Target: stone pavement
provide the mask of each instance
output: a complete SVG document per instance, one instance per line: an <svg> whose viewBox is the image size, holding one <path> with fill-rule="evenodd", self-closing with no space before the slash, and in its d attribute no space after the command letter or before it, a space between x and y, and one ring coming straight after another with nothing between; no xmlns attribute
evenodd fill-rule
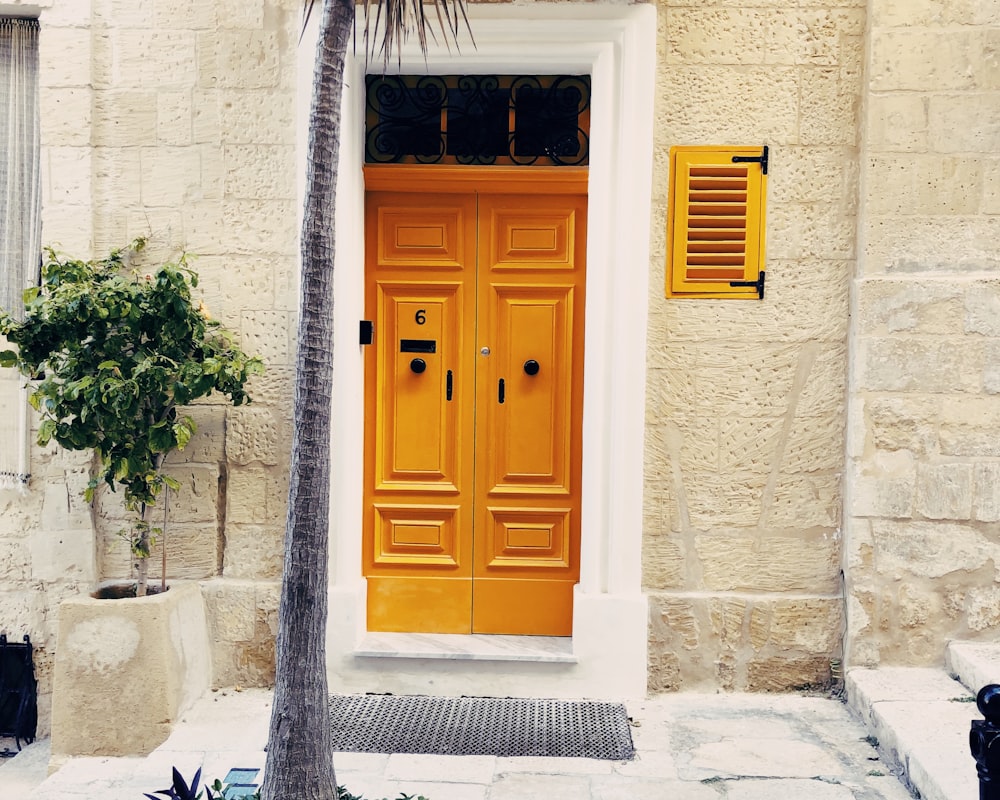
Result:
<svg viewBox="0 0 1000 800"><path fill-rule="evenodd" d="M337 782L369 798L397 798L401 792L439 800L721 800L909 800L911 795L878 758L863 729L843 703L823 697L786 695L684 694L627 703L637 754L632 762L620 762L567 758L502 758L482 756L336 754ZM208 778L223 777L231 767L262 767L271 695L262 690L228 691L207 694L179 723L170 738L147 758L74 758L36 787L27 786L18 757L0 767L0 799L7 800L141 800L143 792L164 788L174 764L189 778L200 765Z"/></svg>

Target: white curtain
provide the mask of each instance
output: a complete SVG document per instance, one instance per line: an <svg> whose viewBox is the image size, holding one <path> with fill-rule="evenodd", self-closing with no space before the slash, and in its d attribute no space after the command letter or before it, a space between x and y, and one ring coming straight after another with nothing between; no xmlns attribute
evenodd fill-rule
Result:
<svg viewBox="0 0 1000 800"><path fill-rule="evenodd" d="M39 165L40 149L38 93L38 20L0 17L0 307L21 319L23 290L37 281L40 256L41 206ZM27 410L24 383L13 369L0 370L0 488L21 488L28 481Z"/></svg>

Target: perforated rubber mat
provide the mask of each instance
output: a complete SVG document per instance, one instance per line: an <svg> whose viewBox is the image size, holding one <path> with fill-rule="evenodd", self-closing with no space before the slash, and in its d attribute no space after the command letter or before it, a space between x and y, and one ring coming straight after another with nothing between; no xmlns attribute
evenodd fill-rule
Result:
<svg viewBox="0 0 1000 800"><path fill-rule="evenodd" d="M335 695L329 700L334 751L351 752L473 755L579 757L610 760L630 760L635 755L625 705L609 702L530 699L464 697L459 698L385 695Z"/></svg>

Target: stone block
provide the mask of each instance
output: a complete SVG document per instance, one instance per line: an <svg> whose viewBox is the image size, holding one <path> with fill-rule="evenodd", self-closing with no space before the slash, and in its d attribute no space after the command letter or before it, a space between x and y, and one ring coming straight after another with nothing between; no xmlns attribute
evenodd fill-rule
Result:
<svg viewBox="0 0 1000 800"><path fill-rule="evenodd" d="M157 143L157 93L151 90L135 89L116 90L93 91L93 124L85 143L101 147L114 147L151 146ZM71 119L64 110L54 110L54 114L60 118ZM78 116L73 121L75 125L83 125Z"/></svg>
<svg viewBox="0 0 1000 800"><path fill-rule="evenodd" d="M866 337L858 340L858 388L876 391L902 391L932 393L953 393L978 391L981 385L983 366L982 348L963 338L934 339L891 337Z"/></svg>
<svg viewBox="0 0 1000 800"><path fill-rule="evenodd" d="M865 15L862 9L807 8L795 10L782 9L769 12L768 44L765 49L765 61L769 63L833 66L845 60L844 47L845 38L858 38L864 33Z"/></svg>
<svg viewBox="0 0 1000 800"><path fill-rule="evenodd" d="M254 526L231 524L226 527L225 549L223 567L223 575L228 578L264 580L280 580L282 575L284 532L284 527L268 526Z"/></svg>
<svg viewBox="0 0 1000 800"><path fill-rule="evenodd" d="M156 0L154 11L154 24L156 28L174 28L182 19L184 28L191 30L201 30L213 28L218 24L218 8L216 3L205 3L198 0Z"/></svg>
<svg viewBox="0 0 1000 800"><path fill-rule="evenodd" d="M89 201L93 180L91 150L83 147L48 147L47 158L43 156L43 175L42 182L44 203L70 203L82 201Z"/></svg>
<svg viewBox="0 0 1000 800"><path fill-rule="evenodd" d="M928 98L922 94L892 94L870 93L867 98L869 109L865 120L869 145L873 152L924 152L929 149L928 112Z"/></svg>
<svg viewBox="0 0 1000 800"><path fill-rule="evenodd" d="M967 290L951 281L915 281L911 279L876 279L860 281L857 285L858 297L857 330L863 334L882 335L905 332L919 334L960 335L964 332L961 321L967 302Z"/></svg>
<svg viewBox="0 0 1000 800"><path fill-rule="evenodd" d="M160 147L153 148L142 148L140 156L141 168L139 175L140 179L142 203L146 206L181 207L190 202L196 202L202 199L202 183L200 150L190 147Z"/></svg>
<svg viewBox="0 0 1000 800"><path fill-rule="evenodd" d="M850 482L853 488L851 512L855 516L870 517L904 518L911 516L916 486L916 464L912 454L907 451L884 452L880 451L864 462L855 464Z"/></svg>
<svg viewBox="0 0 1000 800"><path fill-rule="evenodd" d="M1000 463L994 462L981 462L974 465L972 517L976 520L986 522L995 522L1000 521Z"/></svg>
<svg viewBox="0 0 1000 800"><path fill-rule="evenodd" d="M743 644L744 630L747 625L747 619L749 604L745 598L733 597L711 598L708 602L708 610L713 634L723 650L737 650Z"/></svg>
<svg viewBox="0 0 1000 800"><path fill-rule="evenodd" d="M874 561L878 574L892 580L901 580L913 576L936 579L955 573L974 573L990 563L999 563L1000 548L971 526L951 522L872 520L871 526L875 551ZM995 571L989 567L990 576Z"/></svg>
<svg viewBox="0 0 1000 800"><path fill-rule="evenodd" d="M294 147L282 145L229 145L224 148L225 173L225 193L227 197L238 199L295 199L297 174Z"/></svg>
<svg viewBox="0 0 1000 800"><path fill-rule="evenodd" d="M39 91L39 105L41 112L40 129L41 145L46 146L61 146L84 147L99 141L91 127L93 121L98 117L92 110L92 96L96 94L85 88L53 88L42 86Z"/></svg>
<svg viewBox="0 0 1000 800"><path fill-rule="evenodd" d="M655 589L681 588L685 586L686 571L685 566L685 549L680 541L665 531L650 531L648 527L643 538L642 577L643 586Z"/></svg>
<svg viewBox="0 0 1000 800"><path fill-rule="evenodd" d="M923 464L918 467L917 489L915 496L915 508L917 513L929 519L950 519L965 520L970 519L973 493L972 478L972 465L968 463L946 463L944 464Z"/></svg>
<svg viewBox="0 0 1000 800"><path fill-rule="evenodd" d="M840 525L842 500L842 475L838 472L794 475L781 475L774 486L774 493L768 505L766 496L762 504L761 524L779 528L815 528L834 529Z"/></svg>
<svg viewBox="0 0 1000 800"><path fill-rule="evenodd" d="M696 529L706 530L721 526L749 527L759 523L761 512L761 500L766 482L766 475L741 474L737 476L697 473L691 473L685 477L690 525Z"/></svg>
<svg viewBox="0 0 1000 800"><path fill-rule="evenodd" d="M232 144L263 145L295 145L295 102L291 93L266 90L246 90L222 89L218 106L219 116L218 123L223 141Z"/></svg>
<svg viewBox="0 0 1000 800"><path fill-rule="evenodd" d="M192 138L194 143L205 144L216 146L225 138L221 130L220 111L220 92L212 88L205 90L195 90L192 94L192 104L193 108L192 121ZM259 110L264 112L264 108Z"/></svg>
<svg viewBox="0 0 1000 800"><path fill-rule="evenodd" d="M726 417L718 422L720 430L718 437L719 445L718 469L724 474L737 474L748 472L765 474L770 472L777 456L776 452L783 426L783 420L748 416L740 418Z"/></svg>
<svg viewBox="0 0 1000 800"><path fill-rule="evenodd" d="M269 516L266 501L268 479L264 467L257 465L249 466L233 466L229 468L227 487L227 510L226 514L227 524L239 524L260 525L268 522Z"/></svg>
<svg viewBox="0 0 1000 800"><path fill-rule="evenodd" d="M32 556L28 545L18 540L0 539L0 577L5 583L26 582L32 578Z"/></svg>
<svg viewBox="0 0 1000 800"><path fill-rule="evenodd" d="M215 84L222 88L259 89L279 86L281 81L281 36L276 32L260 30L230 29L216 32L215 59L214 69L208 74L215 75Z"/></svg>
<svg viewBox="0 0 1000 800"><path fill-rule="evenodd" d="M226 579L216 579L203 584L202 593L205 601L209 632L213 642L230 644L248 642L254 638L256 619L256 589L254 583L247 581L237 581Z"/></svg>
<svg viewBox="0 0 1000 800"><path fill-rule="evenodd" d="M248 390L253 399L254 403L287 409L290 416L294 393L294 383L295 371L293 366L282 366L278 365L267 369L263 375L254 376L249 384Z"/></svg>
<svg viewBox="0 0 1000 800"><path fill-rule="evenodd" d="M223 213L217 202L203 201L186 204L181 211L182 227L186 243L184 248L201 256L212 255L227 256L229 252L224 242L225 237Z"/></svg>
<svg viewBox="0 0 1000 800"><path fill-rule="evenodd" d="M111 32L112 44L115 54L115 86L122 88L146 88L160 90L172 90L189 89L197 84L196 33L189 30L166 30L121 28Z"/></svg>
<svg viewBox="0 0 1000 800"><path fill-rule="evenodd" d="M772 657L763 659L755 659L748 664L747 690L761 692L785 692L796 689L826 687L830 680L830 659L826 657L807 657L801 658Z"/></svg>
<svg viewBox="0 0 1000 800"><path fill-rule="evenodd" d="M765 647L773 648L781 652L791 651L799 653L828 656L833 653L839 643L843 621L842 616L842 601L838 598L797 598L785 600L777 600L766 604L758 602L753 609L753 615L761 618L761 627L766 627Z"/></svg>
<svg viewBox="0 0 1000 800"><path fill-rule="evenodd" d="M983 195L981 209L983 214L1000 215L1000 160L995 159L983 162Z"/></svg>
<svg viewBox="0 0 1000 800"><path fill-rule="evenodd" d="M967 596L967 623L970 630L978 632L1000 627L1000 588L993 586L976 586L969 589Z"/></svg>
<svg viewBox="0 0 1000 800"><path fill-rule="evenodd" d="M844 422L841 415L829 415L816 417L809 415L810 409L799 406L797 415L792 419L781 451L776 454L777 461L780 465L782 474L793 475L807 473L842 472L844 461Z"/></svg>
<svg viewBox="0 0 1000 800"><path fill-rule="evenodd" d="M169 456L172 463L204 464L217 464L224 459L227 409L223 406L196 405L187 407L181 410L181 415L191 417L196 427L195 432L185 448Z"/></svg>
<svg viewBox="0 0 1000 800"><path fill-rule="evenodd" d="M191 145L193 140L193 111L191 92L187 91L165 91L157 93L157 138L158 144L167 146L182 147Z"/></svg>
<svg viewBox="0 0 1000 800"><path fill-rule="evenodd" d="M964 329L966 333L974 333L992 337L1000 336L1000 284L1000 280L977 280L968 285L964 294Z"/></svg>
<svg viewBox="0 0 1000 800"><path fill-rule="evenodd" d="M864 262L866 272L885 272L909 275L939 271L947 273L996 272L1000 267L1000 259L994 243L1000 239L1000 218L980 215L975 217L936 215L932 217L903 218L896 216L873 215L868 219L864 235L867 257Z"/></svg>
<svg viewBox="0 0 1000 800"><path fill-rule="evenodd" d="M231 252L245 254L260 254L265 253L283 255L294 254L297 243L297 231L296 202L291 200L227 200L223 205L224 242Z"/></svg>
<svg viewBox="0 0 1000 800"><path fill-rule="evenodd" d="M182 487L177 491L169 494L169 518L172 523L204 523L214 525L218 521L219 487L220 478L218 465L180 464L167 463L164 471L178 481ZM157 504L159 508L163 503L162 495Z"/></svg>
<svg viewBox="0 0 1000 800"><path fill-rule="evenodd" d="M868 207L872 214L930 215L975 215L979 209L982 186L982 166L978 157L960 156L949 156L933 153L900 155L884 154L872 156L867 166L868 185L873 188L868 194Z"/></svg>
<svg viewBox="0 0 1000 800"><path fill-rule="evenodd" d="M767 303L759 308L727 300L710 300L665 302L661 308L651 309L651 341L669 341L672 347L684 343L730 340L751 329L756 340L775 343L843 340L846 336L848 315L848 290L852 264L845 260L810 259L782 260L771 257L768 264ZM818 305L829 311L821 315L811 312Z"/></svg>
<svg viewBox="0 0 1000 800"><path fill-rule="evenodd" d="M989 90L1000 88L1000 64L993 59L980 57L984 53L995 52L1000 44L1000 30L992 28L967 28L953 29L943 33L940 28L876 29L872 31L870 80L873 91L925 91L931 86L938 92L957 90Z"/></svg>
<svg viewBox="0 0 1000 800"><path fill-rule="evenodd" d="M930 95L927 99L929 148L936 153L995 153L1000 151L1000 102L985 102L982 94L966 95L951 92L946 95Z"/></svg>
<svg viewBox="0 0 1000 800"><path fill-rule="evenodd" d="M657 108L653 126L675 144L698 144L708 142L767 142L773 145L798 144L800 69L794 67L766 66L717 65L709 69L699 66L663 66L658 75L656 89L657 95L670 100ZM724 101L706 104L706 98L719 97L721 91Z"/></svg>
<svg viewBox="0 0 1000 800"><path fill-rule="evenodd" d="M227 458L233 463L243 465L258 461L268 466L273 466L285 463L290 449L292 430L287 414L276 414L275 410L255 404L232 409L229 413L226 447Z"/></svg>
<svg viewBox="0 0 1000 800"><path fill-rule="evenodd" d="M719 64L723 65L742 64L760 64L765 62L765 42L771 41L766 32L769 27L769 11L755 8L682 7L666 9L668 42L666 64Z"/></svg>
<svg viewBox="0 0 1000 800"><path fill-rule="evenodd" d="M175 524L171 522L167 524L166 535L161 535L151 557L151 571L159 577L163 546L167 547L167 573L168 581L181 579L188 580L199 580L209 578L218 574L222 555L219 532L216 526L207 524Z"/></svg>
<svg viewBox="0 0 1000 800"><path fill-rule="evenodd" d="M806 259L825 259L848 260L854 258L856 241L856 220L847 206L843 208L827 203L774 203L768 210L768 257L794 261Z"/></svg>
<svg viewBox="0 0 1000 800"><path fill-rule="evenodd" d="M907 0L906 4L890 3L880 3L873 6L871 11L873 24L879 27L902 28L910 27L921 28L929 28L952 25L987 25L1000 23L1000 9L991 3L982 3L975 0L963 0L959 2L952 0Z"/></svg>
<svg viewBox="0 0 1000 800"><path fill-rule="evenodd" d="M796 532L792 535L761 532L756 538L735 531L730 533L702 534L695 539L695 548L700 562L703 585L695 588L719 591L798 592L837 592L839 585L840 542L829 533Z"/></svg>
<svg viewBox="0 0 1000 800"><path fill-rule="evenodd" d="M222 0L217 4L219 25L224 28L263 28L265 18L264 5L264 0Z"/></svg>
<svg viewBox="0 0 1000 800"><path fill-rule="evenodd" d="M940 602L936 594L921 589L911 584L904 584L899 587L898 594L898 620L901 627L905 629L917 629L926 626L930 620L936 619L940 610Z"/></svg>
<svg viewBox="0 0 1000 800"><path fill-rule="evenodd" d="M936 397L897 395L871 397L866 400L864 415L868 438L878 450L888 451L907 450L918 456L936 452L938 448L938 438L937 434L940 409L942 401Z"/></svg>
<svg viewBox="0 0 1000 800"><path fill-rule="evenodd" d="M268 367L292 364L293 349L291 345L295 330L291 314L283 311L261 310L244 310L241 317L242 345L247 352L260 355Z"/></svg>
<svg viewBox="0 0 1000 800"><path fill-rule="evenodd" d="M949 456L970 457L991 457L1000 456L1000 443L995 435L1000 422L1000 396L993 395L979 396L957 399L943 403L941 408L939 436L941 454Z"/></svg>
<svg viewBox="0 0 1000 800"><path fill-rule="evenodd" d="M857 81L842 79L840 69L833 67L801 68L800 126L798 143L808 145L830 145L852 147L858 143L858 110L860 106L860 93ZM822 251L813 254L823 256Z"/></svg>
<svg viewBox="0 0 1000 800"><path fill-rule="evenodd" d="M45 34L39 38L39 82L42 87L87 87L90 83L91 46L91 32L84 28L67 28L51 27L45 22Z"/></svg>
<svg viewBox="0 0 1000 800"><path fill-rule="evenodd" d="M93 189L100 194L102 202L125 206L139 205L141 201L140 187L141 183L141 169L139 149L126 149L107 147L96 147L91 152L92 173L94 182ZM118 231L117 235L120 239L125 235L123 231ZM122 246L126 242L118 241L117 246Z"/></svg>

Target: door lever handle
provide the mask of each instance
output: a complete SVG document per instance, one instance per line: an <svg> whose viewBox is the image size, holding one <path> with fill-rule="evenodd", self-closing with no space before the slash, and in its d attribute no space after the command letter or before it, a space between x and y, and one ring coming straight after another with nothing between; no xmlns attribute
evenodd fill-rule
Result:
<svg viewBox="0 0 1000 800"><path fill-rule="evenodd" d="M452 370L447 370L446 377L446 400L451 402L453 394L453 374Z"/></svg>
<svg viewBox="0 0 1000 800"><path fill-rule="evenodd" d="M501 377L498 384L498 402L502 405L505 401L505 380Z"/></svg>

